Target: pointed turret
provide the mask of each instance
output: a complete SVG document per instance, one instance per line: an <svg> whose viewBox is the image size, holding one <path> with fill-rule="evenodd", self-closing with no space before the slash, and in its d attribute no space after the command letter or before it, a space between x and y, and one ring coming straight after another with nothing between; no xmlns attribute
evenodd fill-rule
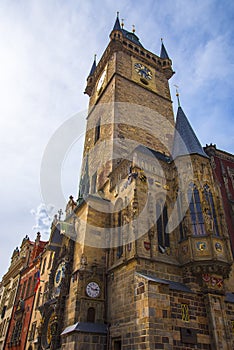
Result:
<svg viewBox="0 0 234 350"><path fill-rule="evenodd" d="M88 77L92 76L94 73L96 69L96 53L94 56L94 60L92 66Z"/></svg>
<svg viewBox="0 0 234 350"><path fill-rule="evenodd" d="M165 59L169 59L169 56L165 47L162 38L161 40L161 47L160 58Z"/></svg>
<svg viewBox="0 0 234 350"><path fill-rule="evenodd" d="M181 156L191 154L197 154L207 158L209 158L204 151L198 139L187 118L180 105L178 107L176 121L174 139L172 154L174 160L177 156Z"/></svg>
<svg viewBox="0 0 234 350"><path fill-rule="evenodd" d="M94 56L94 60L89 74L87 78L87 85L84 93L89 95L89 96L91 95L92 89L94 85L94 81L93 76L96 70L97 65L96 64L96 53Z"/></svg>
<svg viewBox="0 0 234 350"><path fill-rule="evenodd" d="M163 42L163 40L161 37L161 48L160 57L162 61L162 68L164 71L167 78L168 79L170 79L175 72L172 69L172 63L171 59L170 59Z"/></svg>
<svg viewBox="0 0 234 350"><path fill-rule="evenodd" d="M113 28L113 32L115 30L121 30L121 28L119 18L119 12L117 12L117 15L115 23Z"/></svg>

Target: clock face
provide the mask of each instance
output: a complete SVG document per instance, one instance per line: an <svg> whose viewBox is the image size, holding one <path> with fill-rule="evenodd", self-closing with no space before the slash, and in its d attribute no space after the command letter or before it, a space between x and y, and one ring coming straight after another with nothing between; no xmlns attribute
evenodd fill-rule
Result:
<svg viewBox="0 0 234 350"><path fill-rule="evenodd" d="M86 292L89 297L95 298L99 296L100 294L100 289L99 285L95 282L91 281L93 282L89 282L86 287Z"/></svg>
<svg viewBox="0 0 234 350"><path fill-rule="evenodd" d="M65 268L65 264L64 262L60 264L57 269L55 274L54 281L54 286L57 287L59 286L61 282L63 277L64 277Z"/></svg>
<svg viewBox="0 0 234 350"><path fill-rule="evenodd" d="M151 70L144 66L143 64L139 63L135 63L134 67L137 73L143 78L147 80L151 80L152 78L152 74Z"/></svg>
<svg viewBox="0 0 234 350"><path fill-rule="evenodd" d="M102 74L98 82L97 87L97 88L98 93L101 89L103 85L106 75L106 69L105 69Z"/></svg>

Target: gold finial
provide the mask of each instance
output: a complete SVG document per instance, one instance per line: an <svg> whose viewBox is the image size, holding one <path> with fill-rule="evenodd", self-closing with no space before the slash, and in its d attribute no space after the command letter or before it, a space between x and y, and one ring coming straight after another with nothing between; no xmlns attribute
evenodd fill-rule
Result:
<svg viewBox="0 0 234 350"><path fill-rule="evenodd" d="M178 107L180 107L180 102L179 95L179 91L178 90L179 86L175 85L174 85L176 89L176 94L178 103Z"/></svg>
<svg viewBox="0 0 234 350"><path fill-rule="evenodd" d="M135 25L133 23L132 28L132 32L135 33Z"/></svg>
<svg viewBox="0 0 234 350"><path fill-rule="evenodd" d="M124 19L121 19L121 26L123 30L124 24Z"/></svg>

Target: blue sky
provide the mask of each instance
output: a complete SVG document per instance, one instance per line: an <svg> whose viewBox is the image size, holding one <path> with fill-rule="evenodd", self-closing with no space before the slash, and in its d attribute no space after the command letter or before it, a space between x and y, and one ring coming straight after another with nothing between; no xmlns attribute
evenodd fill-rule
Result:
<svg viewBox="0 0 234 350"><path fill-rule="evenodd" d="M179 86L182 106L202 144L216 143L218 148L234 153L234 104L233 100L234 74L233 25L234 5L232 1L201 0L129 1L110 1L76 0L6 1L2 0L0 4L0 105L1 199L1 240L0 253L1 259L0 276L7 270L12 252L26 234L33 240L36 236L36 232L40 229L45 240L49 237L44 230L50 220L46 217L40 186L40 167L45 148L55 131L71 117L87 108L88 97L83 94L87 77L95 54L100 58L109 41L109 35L116 17L116 11L120 11L120 18L125 18L125 28L131 30L133 24L144 47L159 55L161 36L173 63L173 67L176 73L170 82L175 111L176 105L174 83ZM82 131L85 126L84 112L80 119L81 127L77 136L79 140L67 155L62 168L62 185L65 199L72 193L76 198L82 148ZM51 217L53 209L48 208Z"/></svg>

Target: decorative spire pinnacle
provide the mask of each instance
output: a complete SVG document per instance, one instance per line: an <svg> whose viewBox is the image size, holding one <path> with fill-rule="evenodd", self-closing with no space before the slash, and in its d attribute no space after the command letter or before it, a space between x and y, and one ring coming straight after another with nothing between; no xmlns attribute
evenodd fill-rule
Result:
<svg viewBox="0 0 234 350"><path fill-rule="evenodd" d="M117 12L117 15L116 20L114 25L113 30L121 30L121 28L119 18L119 12Z"/></svg>
<svg viewBox="0 0 234 350"><path fill-rule="evenodd" d="M94 61L90 71L89 76L93 75L96 69L96 56L97 56L95 53L94 57Z"/></svg>
<svg viewBox="0 0 234 350"><path fill-rule="evenodd" d="M163 42L163 38L161 38L161 47L160 58L165 59L169 59L169 57Z"/></svg>
<svg viewBox="0 0 234 350"><path fill-rule="evenodd" d="M121 19L121 26L123 30L124 27L124 19Z"/></svg>
<svg viewBox="0 0 234 350"><path fill-rule="evenodd" d="M179 94L178 88L180 88L176 85L174 85L176 89L176 94L178 103L178 107L181 107L180 103Z"/></svg>
<svg viewBox="0 0 234 350"><path fill-rule="evenodd" d="M132 32L135 33L135 25L133 23L132 28Z"/></svg>

